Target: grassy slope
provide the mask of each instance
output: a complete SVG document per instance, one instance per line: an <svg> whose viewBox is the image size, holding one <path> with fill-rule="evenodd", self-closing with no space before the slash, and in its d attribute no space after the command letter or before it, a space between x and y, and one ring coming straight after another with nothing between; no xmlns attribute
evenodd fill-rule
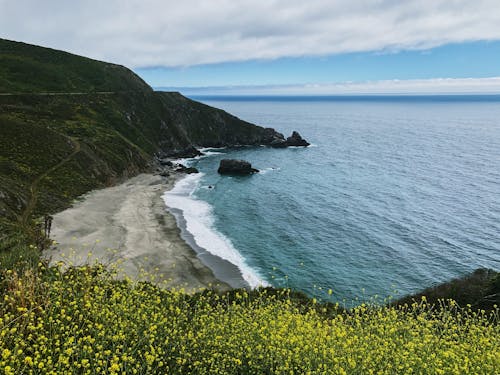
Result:
<svg viewBox="0 0 500 375"><path fill-rule="evenodd" d="M113 64L102 62L60 51L28 44L0 39L0 93L5 92L61 92L124 91L152 91L147 84L125 67Z"/></svg>

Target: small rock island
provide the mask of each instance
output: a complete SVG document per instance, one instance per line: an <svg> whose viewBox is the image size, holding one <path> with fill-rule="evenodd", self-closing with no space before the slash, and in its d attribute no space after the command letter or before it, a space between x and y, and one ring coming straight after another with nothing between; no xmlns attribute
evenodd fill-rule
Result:
<svg viewBox="0 0 500 375"><path fill-rule="evenodd" d="M251 163L243 160L229 159L222 159L219 166L218 171L219 174L240 175L247 175L260 172L258 169L252 168Z"/></svg>
<svg viewBox="0 0 500 375"><path fill-rule="evenodd" d="M277 139L270 143L270 146L276 148L284 148L293 146L294 147L306 147L310 145L311 144L304 139L302 137L297 131L293 131L291 136L286 139L287 140L281 139Z"/></svg>

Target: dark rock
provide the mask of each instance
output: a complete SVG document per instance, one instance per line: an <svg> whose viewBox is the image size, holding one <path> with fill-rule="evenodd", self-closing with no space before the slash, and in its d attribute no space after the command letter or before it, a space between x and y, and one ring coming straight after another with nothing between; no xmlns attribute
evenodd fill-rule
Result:
<svg viewBox="0 0 500 375"><path fill-rule="evenodd" d="M242 160L228 159L224 159L220 161L220 164L218 169L218 173L223 174L247 175L260 172L258 170L253 168L249 162Z"/></svg>
<svg viewBox="0 0 500 375"><path fill-rule="evenodd" d="M310 145L307 141L302 138L300 134L296 131L293 131L292 135L285 140L283 139L277 138L270 143L268 144L272 147L277 148L284 148L292 146L301 146L306 147Z"/></svg>
<svg viewBox="0 0 500 375"><path fill-rule="evenodd" d="M172 167L173 165L173 164L170 160L166 159L160 159L159 162L159 164L163 166L167 166Z"/></svg>
<svg viewBox="0 0 500 375"><path fill-rule="evenodd" d="M285 137L280 133L276 131L272 128L265 128L264 131L263 144L268 145L279 144L285 142Z"/></svg>
<svg viewBox="0 0 500 375"><path fill-rule="evenodd" d="M183 172L187 174L199 173L198 169L193 167L188 167L184 169Z"/></svg>
<svg viewBox="0 0 500 375"><path fill-rule="evenodd" d="M182 164L177 164L176 168L175 169L176 172L187 173L185 174L199 173L199 172L196 168L192 167L187 167Z"/></svg>
<svg viewBox="0 0 500 375"><path fill-rule="evenodd" d="M297 131L293 131L292 135L291 136L287 138L286 142L287 146L302 146L306 147L310 145L310 143L309 143L301 137L301 136Z"/></svg>
<svg viewBox="0 0 500 375"><path fill-rule="evenodd" d="M167 157L176 158L193 158L195 157L205 155L193 146L189 146L185 148L180 150L174 150L165 155L169 156Z"/></svg>
<svg viewBox="0 0 500 375"><path fill-rule="evenodd" d="M275 139L277 140L273 140L269 145L274 148L286 148L288 146L285 140Z"/></svg>
<svg viewBox="0 0 500 375"><path fill-rule="evenodd" d="M162 171L158 174L163 177L167 177L171 175L170 174L169 172L164 170L165 171Z"/></svg>

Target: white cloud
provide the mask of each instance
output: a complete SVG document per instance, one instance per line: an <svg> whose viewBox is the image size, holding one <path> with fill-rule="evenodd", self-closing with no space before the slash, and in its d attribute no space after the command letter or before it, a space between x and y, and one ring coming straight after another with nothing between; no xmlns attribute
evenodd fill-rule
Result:
<svg viewBox="0 0 500 375"><path fill-rule="evenodd" d="M181 2L168 0L44 0L0 0L0 37L49 46L100 59L135 67L160 66L183 66L222 62L350 52L428 48L452 42L500 39L500 3L496 0L411 0L407 1L389 0L310 0L185 0Z"/></svg>
<svg viewBox="0 0 500 375"><path fill-rule="evenodd" d="M500 93L500 77L491 77L489 78L449 78L406 80L389 80L358 82L350 82L326 84L282 85L240 86L213 87L165 88L165 90L171 90L180 91L187 95L302 95L364 95L414 94L419 95L428 94L496 94Z"/></svg>

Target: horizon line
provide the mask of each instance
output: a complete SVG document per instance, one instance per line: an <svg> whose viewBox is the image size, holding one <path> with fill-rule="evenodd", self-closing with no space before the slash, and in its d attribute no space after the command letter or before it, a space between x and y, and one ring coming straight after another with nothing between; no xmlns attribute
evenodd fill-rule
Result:
<svg viewBox="0 0 500 375"><path fill-rule="evenodd" d="M153 85L154 90L165 90L200 95L237 95L302 96L371 95L376 96L387 95L500 95L500 76L480 78L439 78L402 80L398 79L356 82L318 83L297 83L293 84L245 85L195 86L173 86Z"/></svg>

